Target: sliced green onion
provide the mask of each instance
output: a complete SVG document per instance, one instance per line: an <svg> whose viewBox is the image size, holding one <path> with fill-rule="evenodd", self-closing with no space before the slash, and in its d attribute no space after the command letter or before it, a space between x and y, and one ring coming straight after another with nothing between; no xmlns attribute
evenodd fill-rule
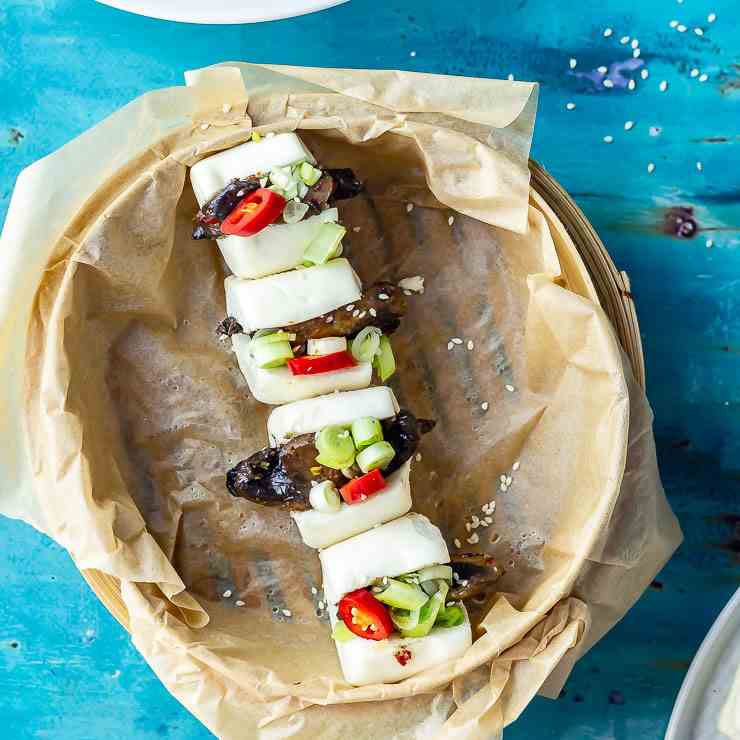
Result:
<svg viewBox="0 0 740 740"><path fill-rule="evenodd" d="M428 597L419 586L410 584L391 578L383 579L383 583L373 588L372 592L376 599L390 606L411 611L421 608L427 601Z"/></svg>
<svg viewBox="0 0 740 740"><path fill-rule="evenodd" d="M402 629L401 631L404 637L422 637L426 635L430 632L434 625L440 610L443 608L449 587L445 580L438 580L439 590L421 607L418 624L414 627L410 629Z"/></svg>
<svg viewBox="0 0 740 740"><path fill-rule="evenodd" d="M316 459L320 464L338 470L350 467L354 461L356 450L350 432L346 427L338 425L330 425L322 429L316 434L315 443L319 453Z"/></svg>
<svg viewBox="0 0 740 740"><path fill-rule="evenodd" d="M303 162L298 169L299 178L308 186L312 186L321 178L322 174L321 170L317 169L307 162Z"/></svg>
<svg viewBox="0 0 740 740"><path fill-rule="evenodd" d="M283 167L276 167L271 170L269 174L269 179L272 184L284 190L289 189L294 184L295 180L294 180L290 166Z"/></svg>
<svg viewBox="0 0 740 740"><path fill-rule="evenodd" d="M287 360L292 359L294 355L289 341L277 341L261 344L251 345L251 352L256 364L260 368L266 369L279 367L285 364Z"/></svg>
<svg viewBox="0 0 740 740"><path fill-rule="evenodd" d="M298 197L298 188L296 183L292 183L290 186L283 191L283 196L287 201L291 201Z"/></svg>
<svg viewBox="0 0 740 740"><path fill-rule="evenodd" d="M302 182L298 182L297 185L298 197L302 199L307 195L309 188Z"/></svg>
<svg viewBox="0 0 740 740"><path fill-rule="evenodd" d="M412 611L404 609L395 608L391 608L390 613L391 619L395 626L402 632L404 632L415 629L419 623L421 609L417 609Z"/></svg>
<svg viewBox="0 0 740 740"><path fill-rule="evenodd" d="M265 330L260 330L254 334L251 341L251 347L260 346L284 341L289 342L295 341L297 336L296 334L283 331Z"/></svg>
<svg viewBox="0 0 740 740"><path fill-rule="evenodd" d="M352 342L351 352L357 361L362 362L372 362L380 349L382 333L379 328L373 326L369 326L362 329L356 336Z"/></svg>
<svg viewBox="0 0 740 740"><path fill-rule="evenodd" d="M360 451L372 445L377 442L383 441L383 434L382 427L378 419L371 417L362 417L352 422L351 431L356 448Z"/></svg>
<svg viewBox="0 0 740 740"><path fill-rule="evenodd" d="M332 638L337 642L346 642L356 637L346 625L346 624L341 620L336 623L332 633Z"/></svg>
<svg viewBox="0 0 740 740"><path fill-rule="evenodd" d="M300 203L290 199L285 205L282 215L284 222L290 224L296 223L302 220L310 208L307 203Z"/></svg>
<svg viewBox="0 0 740 740"><path fill-rule="evenodd" d="M336 256L342 240L346 233L346 229L341 225L331 222L322 224L317 234L305 250L303 257L305 262L318 265L324 264Z"/></svg>
<svg viewBox="0 0 740 740"><path fill-rule="evenodd" d="M328 337L316 339L308 339L307 346L307 355L323 355L346 351L347 347L347 342L345 337Z"/></svg>
<svg viewBox="0 0 740 740"><path fill-rule="evenodd" d="M311 488L309 495L309 502L313 509L326 513L334 513L339 511L341 507L341 499L338 490L332 481L324 480Z"/></svg>
<svg viewBox="0 0 740 740"><path fill-rule="evenodd" d="M437 565L424 568L417 572L420 582L422 582L434 579L442 579L451 583L453 579L453 570L451 566L447 565Z"/></svg>
<svg viewBox="0 0 740 740"><path fill-rule="evenodd" d="M379 349L373 360L373 365L381 381L384 382L394 374L396 370L396 364L395 359L390 341L387 336L381 336Z"/></svg>
<svg viewBox="0 0 740 740"><path fill-rule="evenodd" d="M439 589L437 581L433 580L427 580L420 583L420 586L425 593L429 596L435 595Z"/></svg>
<svg viewBox="0 0 740 740"><path fill-rule="evenodd" d="M465 621L465 614L462 608L458 605L452 605L439 610L434 626L448 628L459 626Z"/></svg>
<svg viewBox="0 0 740 740"><path fill-rule="evenodd" d="M392 445L385 441L375 443L361 451L356 457L356 461L363 473L367 473L375 469L384 469L391 461L395 456L395 451Z"/></svg>
<svg viewBox="0 0 740 740"><path fill-rule="evenodd" d="M256 131L252 131L251 138L251 140L255 143L259 143L262 139L262 137L260 133Z"/></svg>

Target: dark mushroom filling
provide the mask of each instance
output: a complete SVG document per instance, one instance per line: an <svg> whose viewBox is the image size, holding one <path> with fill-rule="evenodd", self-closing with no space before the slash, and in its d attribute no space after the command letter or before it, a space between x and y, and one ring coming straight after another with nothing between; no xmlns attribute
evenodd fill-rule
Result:
<svg viewBox="0 0 740 740"><path fill-rule="evenodd" d="M494 558L483 553L459 552L452 555L451 564L457 577L448 595L449 600L466 600L484 596L492 591L501 574Z"/></svg>
<svg viewBox="0 0 740 740"><path fill-rule="evenodd" d="M315 459L319 453L315 445L315 434L302 434L275 448L265 448L239 463L227 473L226 485L232 495L265 505L282 507L291 510L300 511L310 509L309 496L312 484L329 479L339 488L349 482L349 478L341 471L318 464ZM394 448L396 455L383 473L386 477L397 470L416 453L421 436L433 429L436 422L432 420L418 419L409 411L401 410L395 418L381 421L384 437Z"/></svg>

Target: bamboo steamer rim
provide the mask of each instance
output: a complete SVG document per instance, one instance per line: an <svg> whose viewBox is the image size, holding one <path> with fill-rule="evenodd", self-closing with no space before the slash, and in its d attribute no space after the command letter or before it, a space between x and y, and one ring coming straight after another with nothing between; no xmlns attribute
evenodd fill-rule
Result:
<svg viewBox="0 0 740 740"><path fill-rule="evenodd" d="M635 377L641 388L645 387L644 359L636 312L627 274L618 270L595 230L570 196L546 170L534 160L530 160L531 183L530 200L545 216L550 227L569 287L600 305L611 320L620 343L630 361ZM121 594L120 580L96 569L84 569L81 573L93 591L124 628L129 631L129 616Z"/></svg>

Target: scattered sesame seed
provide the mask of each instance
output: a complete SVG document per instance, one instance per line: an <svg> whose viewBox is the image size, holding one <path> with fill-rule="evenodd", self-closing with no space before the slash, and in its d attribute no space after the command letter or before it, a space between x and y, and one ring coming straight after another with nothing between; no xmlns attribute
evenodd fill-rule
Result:
<svg viewBox="0 0 740 740"><path fill-rule="evenodd" d="M624 129L627 131L631 130L634 126L634 121L630 120L627 120L624 125Z"/></svg>
<svg viewBox="0 0 740 740"><path fill-rule="evenodd" d="M474 343L472 340L468 340L467 344L466 345L468 351L472 351L474 348Z"/></svg>
<svg viewBox="0 0 740 740"><path fill-rule="evenodd" d="M450 216L447 221L449 226L452 226L454 222L454 216Z"/></svg>
<svg viewBox="0 0 740 740"><path fill-rule="evenodd" d="M466 531L470 532L472 527L471 523L467 522L465 524Z"/></svg>
<svg viewBox="0 0 740 740"><path fill-rule="evenodd" d="M634 50L635 49L639 47L639 43L638 39L634 39L633 41L632 39L631 46Z"/></svg>
<svg viewBox="0 0 740 740"><path fill-rule="evenodd" d="M238 600L234 602L237 607L241 607L245 606L245 602L241 600Z"/></svg>
<svg viewBox="0 0 740 740"><path fill-rule="evenodd" d="M334 317L335 316L331 315L326 317L325 323L330 324L334 321Z"/></svg>
<svg viewBox="0 0 740 740"><path fill-rule="evenodd" d="M505 389L509 392L514 392L515 388L513 385L509 384L507 384L506 386L505 384Z"/></svg>
<svg viewBox="0 0 740 740"><path fill-rule="evenodd" d="M201 130L207 130L210 126L210 124L205 122L200 125Z"/></svg>
<svg viewBox="0 0 740 740"><path fill-rule="evenodd" d="M470 537L467 538L467 542L470 544L477 544L479 541L479 536L477 533L473 533Z"/></svg>
<svg viewBox="0 0 740 740"><path fill-rule="evenodd" d="M568 102L565 107L566 107L567 110L573 110L576 108L576 104L572 102Z"/></svg>
<svg viewBox="0 0 740 740"><path fill-rule="evenodd" d="M320 610L322 610L324 607L324 602L320 600L317 605Z"/></svg>
<svg viewBox="0 0 740 740"><path fill-rule="evenodd" d="M499 487L500 491L505 492L506 492L507 488L505 482L502 482Z"/></svg>
<svg viewBox="0 0 740 740"><path fill-rule="evenodd" d="M628 90L632 91L636 88L636 84L634 79L630 79L627 84Z"/></svg>
<svg viewBox="0 0 740 740"><path fill-rule="evenodd" d="M662 130L658 127L653 126L649 128L649 135L653 137L658 136Z"/></svg>
<svg viewBox="0 0 740 740"><path fill-rule="evenodd" d="M671 28L675 28L679 25L679 21L675 20L671 20L669 24L669 25Z"/></svg>
<svg viewBox="0 0 740 740"><path fill-rule="evenodd" d="M639 58L641 54L641 50L638 48L634 48L632 54L633 58Z"/></svg>
<svg viewBox="0 0 740 740"><path fill-rule="evenodd" d="M611 143L613 143L614 140L613 136L609 135L607 135L603 137L603 141L608 144Z"/></svg>
<svg viewBox="0 0 740 740"><path fill-rule="evenodd" d="M648 69L644 68L646 69L642 69L640 73L641 77L643 80L648 79L649 75L649 73Z"/></svg>
<svg viewBox="0 0 740 740"><path fill-rule="evenodd" d="M317 595L318 594L318 590L316 587L312 586L311 588L311 592L313 595Z"/></svg>
<svg viewBox="0 0 740 740"><path fill-rule="evenodd" d="M408 203L406 206L406 211L409 213L413 210L414 206L414 204L412 203Z"/></svg>
<svg viewBox="0 0 740 740"><path fill-rule="evenodd" d="M647 164L647 172L650 174L654 172L655 168L655 164L651 162Z"/></svg>
<svg viewBox="0 0 740 740"><path fill-rule="evenodd" d="M511 486L513 480L512 476L508 475L506 479L507 487Z"/></svg>
<svg viewBox="0 0 740 740"><path fill-rule="evenodd" d="M606 74L608 70L609 69L605 66L601 66L597 68L600 73L602 74Z"/></svg>
<svg viewBox="0 0 740 740"><path fill-rule="evenodd" d="M603 35L605 37L609 37L613 34L613 30L610 28L606 28L605 30L604 28Z"/></svg>
<svg viewBox="0 0 740 740"><path fill-rule="evenodd" d="M412 291L408 290L409 289L404 289L403 291L404 295L409 296L413 295L412 294Z"/></svg>
<svg viewBox="0 0 740 740"><path fill-rule="evenodd" d="M367 314L367 311L364 311L363 309L363 311L359 313L358 318L360 319L364 318Z"/></svg>
<svg viewBox="0 0 740 740"><path fill-rule="evenodd" d="M668 88L668 83L666 80L662 80L659 84L659 89L661 92L665 92Z"/></svg>
<svg viewBox="0 0 740 740"><path fill-rule="evenodd" d="M422 455L421 453L417 453L415 457L416 462L420 462L422 459Z"/></svg>
<svg viewBox="0 0 740 740"><path fill-rule="evenodd" d="M512 466L512 471L516 472L517 471L519 470L520 466L520 461L515 461L513 465Z"/></svg>
<svg viewBox="0 0 740 740"><path fill-rule="evenodd" d="M357 318L359 316L360 312L360 310L359 309L355 309L352 313L353 318Z"/></svg>
<svg viewBox="0 0 740 740"><path fill-rule="evenodd" d="M450 340L447 344L447 348L449 351L453 350L454 346L454 343L451 341Z"/></svg>
<svg viewBox="0 0 740 740"><path fill-rule="evenodd" d="M575 68L577 65L577 60L574 58L570 58L569 63L570 70L571 69L575 69Z"/></svg>
<svg viewBox="0 0 740 740"><path fill-rule="evenodd" d="M630 39L630 37L628 36L624 36L620 38L620 44L625 44L629 43Z"/></svg>
<svg viewBox="0 0 740 740"><path fill-rule="evenodd" d="M417 52L412 50L411 52L410 50L410 57L416 57Z"/></svg>
<svg viewBox="0 0 740 740"><path fill-rule="evenodd" d="M707 16L707 21L708 23L712 23L716 21L717 15L713 12Z"/></svg>
<svg viewBox="0 0 740 740"><path fill-rule="evenodd" d="M369 311L370 315L374 318L377 317L377 310L374 308L370 308Z"/></svg>
<svg viewBox="0 0 740 740"><path fill-rule="evenodd" d="M693 68L690 72L690 76L693 78L698 77L700 73L700 72L697 68Z"/></svg>
<svg viewBox="0 0 740 740"><path fill-rule="evenodd" d="M614 83L611 79L605 78L602 82L603 86L606 88L610 89L614 87Z"/></svg>
<svg viewBox="0 0 740 740"><path fill-rule="evenodd" d="M508 80L510 81L514 81L514 77L513 73L509 73L507 77Z"/></svg>
<svg viewBox="0 0 740 740"><path fill-rule="evenodd" d="M697 161L696 164L696 168L698 171L702 171L703 169L703 164L701 161Z"/></svg>
<svg viewBox="0 0 740 740"><path fill-rule="evenodd" d="M481 408L483 411L487 411L489 408L489 402L485 401L486 402L481 403Z"/></svg>
<svg viewBox="0 0 740 740"><path fill-rule="evenodd" d="M353 228L353 232L357 233L361 231L361 227L360 226L356 226L354 227Z"/></svg>
<svg viewBox="0 0 740 740"><path fill-rule="evenodd" d="M287 617L291 617L292 616L292 612L288 609L282 609L282 614Z"/></svg>
<svg viewBox="0 0 740 740"><path fill-rule="evenodd" d="M230 104L226 103L225 102L222 106L222 111L225 113L227 113L231 111L232 107Z"/></svg>
<svg viewBox="0 0 740 740"><path fill-rule="evenodd" d="M713 240L711 239L707 239L705 243L706 247L708 248L712 248L714 244Z"/></svg>
<svg viewBox="0 0 740 740"><path fill-rule="evenodd" d="M493 519L491 516L487 516L485 519L486 524L489 525L493 523Z"/></svg>
<svg viewBox="0 0 740 740"><path fill-rule="evenodd" d="M223 598L229 598L232 596L232 592L231 590L227 590L223 592Z"/></svg>
<svg viewBox="0 0 740 740"><path fill-rule="evenodd" d="M681 33L688 31L687 26L683 25L684 24L679 24L677 27L678 32L682 32Z"/></svg>
<svg viewBox="0 0 740 740"><path fill-rule="evenodd" d="M702 36L704 35L704 31L702 28L698 27L697 27L695 28L694 29L694 33L698 36Z"/></svg>
<svg viewBox="0 0 740 740"><path fill-rule="evenodd" d="M384 300L389 300L389 295L385 293L379 293L378 295L378 299L381 300L386 301Z"/></svg>
<svg viewBox="0 0 740 740"><path fill-rule="evenodd" d="M704 82L708 80L708 75L704 73L705 74L701 74L698 79L699 79L700 82Z"/></svg>
<svg viewBox="0 0 740 740"><path fill-rule="evenodd" d="M355 309L355 305L354 304L350 304L345 307L345 309L346 311L351 312Z"/></svg>
<svg viewBox="0 0 740 740"><path fill-rule="evenodd" d="M501 474L500 477L500 481L505 483L506 479L506 475L505 474Z"/></svg>
<svg viewBox="0 0 740 740"><path fill-rule="evenodd" d="M462 345L463 344L463 340L461 338L457 337L453 337L450 341L454 344L458 345Z"/></svg>
<svg viewBox="0 0 740 740"><path fill-rule="evenodd" d="M459 549L461 547L461 543L459 539L455 538L454 541L454 543L455 547Z"/></svg>

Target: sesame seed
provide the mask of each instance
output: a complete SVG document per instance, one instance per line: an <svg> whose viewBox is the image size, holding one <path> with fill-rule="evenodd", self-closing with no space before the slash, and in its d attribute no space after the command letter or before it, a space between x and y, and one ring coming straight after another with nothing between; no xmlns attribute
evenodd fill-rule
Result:
<svg viewBox="0 0 740 740"><path fill-rule="evenodd" d="M412 50L409 54L411 58L412 57L416 57L417 52Z"/></svg>
<svg viewBox="0 0 740 740"><path fill-rule="evenodd" d="M357 318L359 316L360 312L360 310L359 309L355 309L352 313L353 318Z"/></svg>
<svg viewBox="0 0 740 740"><path fill-rule="evenodd" d="M601 66L597 68L600 73L602 74L606 74L608 70L609 69L605 66Z"/></svg>
<svg viewBox="0 0 740 740"><path fill-rule="evenodd" d="M701 74L698 79L699 79L700 82L704 82L708 80L708 75L704 73L705 74Z"/></svg>
<svg viewBox="0 0 740 740"><path fill-rule="evenodd" d="M506 479L507 486L511 486L513 480L512 476L508 475Z"/></svg>
<svg viewBox="0 0 740 740"><path fill-rule="evenodd" d="M422 459L422 455L421 453L417 453L415 457L416 462L420 462Z"/></svg>
<svg viewBox="0 0 740 740"><path fill-rule="evenodd" d="M711 239L707 239L705 243L706 247L708 248L712 248L714 244L713 240Z"/></svg>
<svg viewBox="0 0 740 740"><path fill-rule="evenodd" d="M486 402L481 403L481 408L483 411L487 411L489 408L489 402L485 401Z"/></svg>
<svg viewBox="0 0 740 740"><path fill-rule="evenodd" d="M695 28L694 29L694 33L698 36L702 36L704 35L704 31L702 28L698 27L697 27Z"/></svg>
<svg viewBox="0 0 740 740"><path fill-rule="evenodd" d="M463 340L461 338L457 337L454 337L449 340L453 342L452 343L457 345L461 345L463 344Z"/></svg>
<svg viewBox="0 0 740 740"><path fill-rule="evenodd" d="M512 466L512 471L514 471L515 472L519 470L520 466L520 461L515 461Z"/></svg>
<svg viewBox="0 0 740 740"><path fill-rule="evenodd" d="M358 610L356 607L352 607L350 611L350 612L352 616L356 616L358 612Z"/></svg>
<svg viewBox="0 0 740 740"><path fill-rule="evenodd" d="M412 295L412 291L407 289L404 289L403 292L405 296L410 296Z"/></svg>
<svg viewBox="0 0 740 740"><path fill-rule="evenodd" d="M472 527L471 523L467 522L466 524L465 522L465 527L468 532L470 532Z"/></svg>
<svg viewBox="0 0 740 740"><path fill-rule="evenodd" d="M468 351L472 351L474 348L474 343L472 340L468 340L467 344L466 345Z"/></svg>
<svg viewBox="0 0 740 740"><path fill-rule="evenodd" d="M628 36L624 36L620 38L620 44L625 44L629 43L630 39L630 37Z"/></svg>
<svg viewBox="0 0 740 740"><path fill-rule="evenodd" d="M369 311L370 315L374 318L377 317L377 310L374 308L370 308Z"/></svg>
<svg viewBox="0 0 740 740"><path fill-rule="evenodd" d="M690 76L693 78L698 77L700 73L700 72L697 68L693 68L690 72Z"/></svg>
<svg viewBox="0 0 740 740"><path fill-rule="evenodd" d="M684 24L679 24L677 27L678 32L682 32L681 33L688 31L687 26L683 25Z"/></svg>
<svg viewBox="0 0 740 740"><path fill-rule="evenodd" d="M505 474L501 474L500 476L500 480L501 482L505 482L506 480L506 476Z"/></svg>
<svg viewBox="0 0 740 740"><path fill-rule="evenodd" d="M382 293L378 294L378 299L381 300L386 301L384 300L389 300L389 295L388 295L385 293Z"/></svg>
<svg viewBox="0 0 740 740"><path fill-rule="evenodd" d="M613 143L614 139L613 136L609 135L607 135L603 137L603 141L608 144Z"/></svg>
<svg viewBox="0 0 740 740"><path fill-rule="evenodd" d="M647 171L650 175L655 169L655 164L651 162L647 164Z"/></svg>
<svg viewBox="0 0 740 740"><path fill-rule="evenodd" d="M668 82L664 80L662 80L659 84L659 89L661 92L665 92L668 88Z"/></svg>
<svg viewBox="0 0 740 740"><path fill-rule="evenodd" d="M459 549L461 547L461 543L459 539L455 538L454 541L454 543L455 547Z"/></svg>
<svg viewBox="0 0 740 740"><path fill-rule="evenodd" d="M210 124L205 122L200 125L201 130L207 130L210 126Z"/></svg>
<svg viewBox="0 0 740 740"><path fill-rule="evenodd" d="M491 516L487 516L485 519L486 524L489 525L493 523L493 519Z"/></svg>
<svg viewBox="0 0 740 740"><path fill-rule="evenodd" d="M238 600L234 602L237 607L241 607L245 606L245 602L241 600Z"/></svg>
<svg viewBox="0 0 740 740"><path fill-rule="evenodd" d="M707 23L711 23L715 22L717 17L715 13L713 12L712 12L708 14L707 19Z"/></svg>
<svg viewBox="0 0 740 740"><path fill-rule="evenodd" d="M454 222L454 216L450 216L447 221L449 226L452 226Z"/></svg>
<svg viewBox="0 0 740 740"><path fill-rule="evenodd" d="M630 91L632 91L635 89L636 85L635 80L631 79L628 82L627 86Z"/></svg>
<svg viewBox="0 0 740 740"><path fill-rule="evenodd" d="M226 103L225 102L222 106L222 111L225 113L227 113L231 111L232 107L230 104Z"/></svg>
<svg viewBox="0 0 740 740"><path fill-rule="evenodd" d="M639 43L638 39L634 39L631 43L631 48L635 49L639 47Z"/></svg>
<svg viewBox="0 0 740 740"><path fill-rule="evenodd" d="M675 20L671 20L669 24L669 25L671 28L675 28L679 25L679 21Z"/></svg>
<svg viewBox="0 0 740 740"><path fill-rule="evenodd" d="M331 315L326 318L325 323L330 324L334 321L334 317L335 316Z"/></svg>
<svg viewBox="0 0 740 740"><path fill-rule="evenodd" d="M624 125L624 129L627 131L631 130L634 126L634 121L630 120L627 120Z"/></svg>
<svg viewBox="0 0 740 740"><path fill-rule="evenodd" d="M696 168L698 171L702 171L703 169L703 164L701 161L697 161L696 164Z"/></svg>
<svg viewBox="0 0 740 740"><path fill-rule="evenodd" d="M577 60L574 58L570 58L569 63L570 70L571 69L575 69L577 65Z"/></svg>
<svg viewBox="0 0 740 740"><path fill-rule="evenodd" d="M292 612L288 609L282 609L282 614L287 617L291 617L292 616Z"/></svg>
<svg viewBox="0 0 740 740"><path fill-rule="evenodd" d="M406 211L409 213L413 210L414 206L414 204L412 203L408 203L406 206Z"/></svg>
<svg viewBox="0 0 740 740"><path fill-rule="evenodd" d="M447 348L449 351L453 350L454 346L454 343L451 341L450 340L447 344Z"/></svg>
<svg viewBox="0 0 740 740"><path fill-rule="evenodd" d="M509 73L507 77L508 80L510 81L514 81L514 77L513 73Z"/></svg>
<svg viewBox="0 0 740 740"><path fill-rule="evenodd" d="M649 75L649 73L648 69L642 69L640 73L641 77L643 80L648 79Z"/></svg>
<svg viewBox="0 0 740 740"><path fill-rule="evenodd" d="M317 588L312 586L311 588L311 592L313 595L317 595L318 594L318 590Z"/></svg>
<svg viewBox="0 0 740 740"><path fill-rule="evenodd" d="M232 596L232 592L231 590L227 590L223 592L223 597L225 598L229 598Z"/></svg>
<svg viewBox="0 0 740 740"><path fill-rule="evenodd" d="M477 544L479 541L479 535L476 533L472 533L471 536L467 538L467 542L470 544ZM464 582L463 585L465 585Z"/></svg>
<svg viewBox="0 0 740 740"><path fill-rule="evenodd" d="M507 384L506 386L505 384L505 389L509 392L514 392L515 389L513 385L509 384Z"/></svg>
<svg viewBox="0 0 740 740"><path fill-rule="evenodd" d="M354 227L353 228L353 232L357 233L360 232L361 228L360 226L356 226Z"/></svg>
<svg viewBox="0 0 740 740"><path fill-rule="evenodd" d="M565 107L566 107L567 110L573 110L576 108L576 104L572 102L568 102Z"/></svg>
<svg viewBox="0 0 740 740"><path fill-rule="evenodd" d="M367 311L365 311L363 310L360 314L359 312L358 318L362 319L363 318L367 315Z"/></svg>
<svg viewBox="0 0 740 740"><path fill-rule="evenodd" d="M345 310L349 312L351 312L354 310L355 306L354 304L349 304L349 305L345 307Z"/></svg>
<svg viewBox="0 0 740 740"><path fill-rule="evenodd" d="M610 89L614 87L614 83L611 79L605 78L602 83L604 87Z"/></svg>
<svg viewBox="0 0 740 740"><path fill-rule="evenodd" d="M605 30L604 28L603 35L605 37L609 37L613 34L613 30L610 28L606 28Z"/></svg>
<svg viewBox="0 0 740 740"><path fill-rule="evenodd" d="M633 58L639 58L641 54L641 50L638 48L634 48L632 54Z"/></svg>
<svg viewBox="0 0 740 740"><path fill-rule="evenodd" d="M324 608L324 602L320 600L317 605L320 610Z"/></svg>
<svg viewBox="0 0 740 740"><path fill-rule="evenodd" d="M658 127L653 126L649 128L649 135L653 137L658 136L660 133L661 129Z"/></svg>

